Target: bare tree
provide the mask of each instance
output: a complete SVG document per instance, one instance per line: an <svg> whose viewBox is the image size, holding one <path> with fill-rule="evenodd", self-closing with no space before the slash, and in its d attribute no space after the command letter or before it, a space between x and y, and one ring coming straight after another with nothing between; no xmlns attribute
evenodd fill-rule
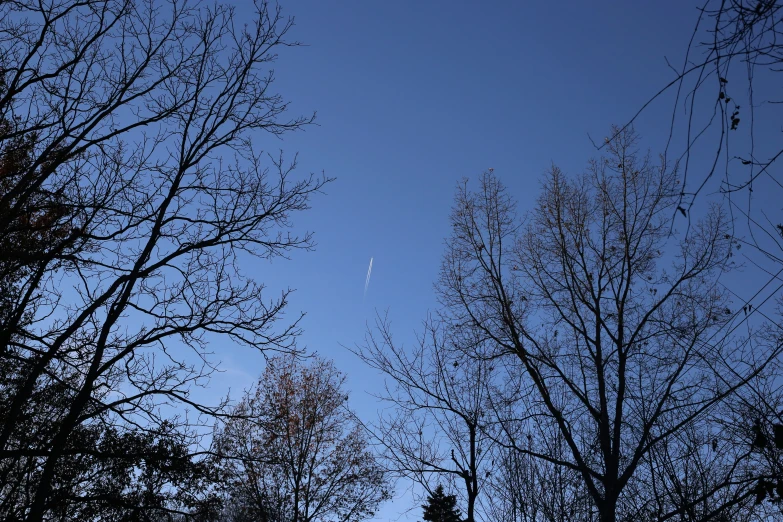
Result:
<svg viewBox="0 0 783 522"><path fill-rule="evenodd" d="M734 218L732 232L740 243L749 247L745 254L762 279L756 288L739 288L735 294L743 302L744 320L755 326L762 321L773 332L780 332L780 312L762 307L769 300L759 295L773 284L773 295L780 306L780 271L783 260L783 220L769 198L773 193L779 195L781 180L778 168L783 150L778 127L781 116L781 102L779 88L783 48L780 38L783 19L783 4L776 0L704 0L699 8L692 35L680 65L671 67L675 77L660 89L627 123L627 128L660 97L673 94L673 105L666 154L680 162L683 182L679 191L678 204L681 213L688 216L698 196L713 184L718 187ZM739 432L752 432L760 425L783 427L783 412L770 406L776 402L779 385L765 391L767 395L749 399L740 408L754 411L757 416L738 428ZM783 484L783 473L773 477L767 471L759 476L759 498L775 498L773 483Z"/></svg>
<svg viewBox="0 0 783 522"><path fill-rule="evenodd" d="M260 152L258 140L304 127L313 117L287 117L287 103L272 90L272 64L293 22L265 2L255 2L254 17L238 22L234 8L220 3L211 6L177 1L86 0L78 2L7 2L0 4L0 145L3 155L0 189L0 234L3 238L34 237L33 248L13 250L0 264L0 280L14 287L13 297L3 304L0 352L4 369L0 432L0 508L5 519L43 520L54 509L104 501L82 489L84 477L63 478L71 458L92 453L105 435L87 444L78 433L103 427L126 434L176 434L187 449L197 440L187 417L171 415L169 406L186 406L206 415L221 415L221 405L200 405L189 398L189 387L205 383L215 363L207 344L218 336L260 350L293 350L298 319L279 326L289 291L269 297L262 286L238 271L238 258L242 253L268 260L313 246L311 234L291 234L291 214L307 208L309 197L329 179L313 177L295 178L294 163ZM125 458L123 449L106 444L99 462ZM185 507L163 503L158 508L184 512ZM48 402L53 389L61 400Z"/></svg>
<svg viewBox="0 0 783 522"><path fill-rule="evenodd" d="M486 518L502 522L546 522L589 521L593 510L591 501L578 474L574 471L531 456L519 451L512 446L504 446L499 444L493 457L495 463L492 478L488 485L488 500L483 508ZM568 450L562 439L555 434L555 438L547 440L549 447L544 451L556 458L561 458ZM528 440L524 434L518 439L527 443L530 449L534 443L532 435ZM537 438L536 443L543 442Z"/></svg>
<svg viewBox="0 0 783 522"><path fill-rule="evenodd" d="M548 423L539 423L527 417L531 410L529 403L530 397L524 394L524 369L515 358L498 358L497 362L501 369L489 393L488 407L490 419L496 424L491 479L486 483L489 491L482 508L487 519L512 522L542 522L591 521L594 510L592 501L582 480L577 471L536 457L532 453L545 454L557 460L567 459L570 451L561 434Z"/></svg>
<svg viewBox="0 0 783 522"><path fill-rule="evenodd" d="M680 67L670 65L676 76L650 99L620 131L630 127L641 113L657 99L670 91L675 92L667 152L671 149L679 159L683 182L678 194L678 205L688 211L715 173L721 177L721 191L727 195L748 189L752 200L753 187L765 178L772 181L771 187L781 185L773 167L783 152L783 145L773 136L777 129L768 125L780 119L777 75L783 62L783 46L780 42L783 6L778 0L705 0L699 8L693 32ZM697 160L706 154L710 159L706 166ZM694 168L700 173L696 179L689 176ZM683 147L676 147L676 141L681 139Z"/></svg>
<svg viewBox="0 0 783 522"><path fill-rule="evenodd" d="M630 131L615 133L607 157L592 161L584 175L570 180L554 166L544 180L538 203L522 229L515 218L513 202L495 175L485 173L476 194L461 184L452 215L453 234L448 242L439 285L441 299L455 324L478 330L496 347L498 357L514 357L521 371L519 396L527 398L513 420L527 422L522 431L551 430L561 436L569 451L561 457L521 443L514 444L516 451L577 472L602 522L637 518L641 504L647 509L655 499L639 499L643 462L666 444L675 445L680 435L695 425L701 432L726 401L740 392L780 353L780 343L752 342L729 335L740 310L733 310L718 277L729 268L732 243L727 216L716 206L681 240L669 235L679 195L677 172L635 152L636 137ZM714 486L697 496L716 498L716 490L750 488L751 482L730 465ZM684 513L685 505L654 513L655 520L665 520Z"/></svg>
<svg viewBox="0 0 783 522"><path fill-rule="evenodd" d="M230 420L216 438L216 453L226 458L222 464L226 472L227 495L244 501L247 513L252 520L304 522L322 521L355 522L371 517L380 503L390 497L389 486L385 473L370 450L363 428L348 409L343 375L335 369L333 363L317 358L306 365L296 358L281 356L269 360L266 370L255 387L235 409L236 418Z"/></svg>
<svg viewBox="0 0 783 522"><path fill-rule="evenodd" d="M444 479L455 486L465 506L466 521L473 522L478 515L476 511L483 485L490 473L493 425L488 415L487 396L494 368L492 360L483 357L483 340L472 332L455 330L446 322L431 317L424 323L424 332L415 348L410 353L402 346L394 343L390 324L386 318L378 317L375 330L368 331L365 343L354 351L363 361L389 378L385 393L379 398L393 406L391 415L381 415L376 425L370 429L382 449L390 470L421 485L430 496Z"/></svg>

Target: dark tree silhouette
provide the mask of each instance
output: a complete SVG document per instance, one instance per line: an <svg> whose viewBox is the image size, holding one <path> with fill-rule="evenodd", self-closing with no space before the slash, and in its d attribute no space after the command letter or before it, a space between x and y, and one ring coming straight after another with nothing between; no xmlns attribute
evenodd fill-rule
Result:
<svg viewBox="0 0 783 522"><path fill-rule="evenodd" d="M776 89L783 62L783 44L780 37L783 26L783 4L777 0L705 0L698 9L692 35L679 67L671 66L676 75L639 110L623 129L629 128L640 114L658 98L673 90L674 100L667 151L680 165L683 182L678 194L678 205L687 214L696 198L716 174L720 177L720 189L725 195L748 189L752 195L754 187L779 188L781 179L774 168L783 153L783 147L776 124L781 118L780 95ZM711 156L708 164L702 164L697 160L706 154ZM752 201L753 197L739 199L737 203ZM747 212L751 209L737 207L738 211ZM761 184L765 179L772 184Z"/></svg>
<svg viewBox="0 0 783 522"><path fill-rule="evenodd" d="M488 413L488 398L494 367L492 361L481 359L482 339L471 332L456 329L446 321L433 317L428 318L418 344L411 350L395 343L392 337L391 326L387 318L377 317L376 329L368 331L365 343L354 351L366 364L382 372L389 380L384 394L377 397L393 406L391 414L379 416L378 420L370 429L390 471L418 483L429 493L433 493L432 484L444 480L457 489L466 509L466 522L473 522L484 483L490 472L494 429Z"/></svg>
<svg viewBox="0 0 783 522"><path fill-rule="evenodd" d="M594 511L590 497L583 483L579 479L577 472L518 451L511 446L502 444L497 444L492 457L494 465L490 480L486 484L487 493L483 519L506 522L592 522L594 518ZM547 441L547 453L556 458L562 458L569 452L565 442L556 432L551 432Z"/></svg>
<svg viewBox="0 0 783 522"><path fill-rule="evenodd" d="M432 493L427 498L426 504L422 505L423 512L423 520L427 522L462 522L461 514L457 506L457 500L455 495L446 495L442 485L438 485Z"/></svg>
<svg viewBox="0 0 783 522"><path fill-rule="evenodd" d="M748 246L755 264L770 278L738 297L743 300L744 320L754 322L766 321L770 338L781 338L780 314L760 309L761 300L755 298L767 285L776 284L783 257L783 220L776 205L766 204L783 196L780 165L783 149L779 126L783 107L779 89L783 60L783 3L778 0L704 0L699 7L691 38L680 62L674 67L675 77L660 89L628 122L629 126L660 97L671 93L674 99L666 154L681 165L682 183L678 197L680 213L689 217L696 198L717 186L735 217L732 232L740 243ZM746 445L745 434L755 431L760 424L770 433L775 425L783 425L783 411L772 396L762 394L755 400L751 399L739 408L754 410L755 418L745 419L743 428L738 428L737 442ZM769 461L768 469L759 476L758 499L778 498L772 483L783 483L778 466ZM781 304L780 294L776 291L775 299Z"/></svg>
<svg viewBox="0 0 783 522"><path fill-rule="evenodd" d="M731 338L730 330L743 312L730 309L727 295L717 278L731 266L730 252L733 245L727 217L717 206L685 237L670 236L671 220L678 203L677 174L666 163L658 165L636 151L636 136L622 131L610 142L609 155L591 162L584 176L570 179L555 167L547 174L539 201L523 225L516 219L513 201L495 175L485 174L476 193L461 184L452 214L452 234L448 241L438 288L451 324L482 333L517 384L514 417L499 420L507 438L506 444L518 452L575 472L588 494L601 522L631 519L667 520L683 515L704 519L722 514L727 507L750 501L752 484L740 465L749 448L737 448L718 427L730 415L729 402L743 393L780 353L780 342ZM548 450L555 432L568 449L559 455Z"/></svg>
<svg viewBox="0 0 783 522"><path fill-rule="evenodd" d="M279 356L269 360L266 370L256 385L234 409L235 418L229 420L216 437L215 452L225 459L222 463L224 488L232 506L238 507L241 514L260 521L310 522L329 520L356 522L372 517L379 504L390 497L388 478L371 451L363 429L347 406L348 395L344 389L344 377L331 362L316 357L307 363L290 356Z"/></svg>
<svg viewBox="0 0 783 522"><path fill-rule="evenodd" d="M199 404L190 398L190 387L204 384L217 363L207 346L220 337L259 350L296 350L297 318L280 325L289 291L273 296L237 269L240 254L270 260L313 245L311 234L292 233L291 215L308 207L309 198L329 180L312 176L295 177L295 163L261 153L259 140L304 127L313 117L287 117L287 103L274 91L270 65L286 42L292 23L266 2L257 1L252 15L239 20L231 5L149 0L92 0L43 3L27 0L0 3L0 283L3 291L0 336L0 519L37 521L52 519L106 520L101 511L111 503L141 518L167 512L191 516L198 496L209 496L208 469L199 468L198 442L207 418L224 414L223 404ZM170 413L183 405L192 411L188 416Z"/></svg>

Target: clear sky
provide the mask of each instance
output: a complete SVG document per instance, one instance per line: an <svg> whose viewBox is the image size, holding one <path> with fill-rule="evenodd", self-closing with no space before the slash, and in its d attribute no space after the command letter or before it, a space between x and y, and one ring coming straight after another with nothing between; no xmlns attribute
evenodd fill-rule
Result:
<svg viewBox="0 0 783 522"><path fill-rule="evenodd" d="M243 267L274 290L289 285L297 290L291 299L290 312L307 311L301 344L333 360L348 377L352 405L362 418L372 420L379 405L366 392L378 391L381 380L343 347L360 342L376 310L388 310L398 339L409 343L427 310L435 307L432 285L437 274L456 182L492 167L519 202L520 213L529 208L538 191L538 178L553 163L576 175L596 153L587 134L601 141L613 123L624 123L652 95L674 77L663 57L680 66L698 12L689 0L537 1L473 2L436 0L386 2L378 1L283 1L284 12L297 18L291 36L308 46L283 51L277 64L275 89L291 102L293 112L318 112L318 126L279 141L269 137L268 151L299 152L301 174L322 171L337 178L307 213L296 216L296 227L316 231L317 251L294 254L293 259ZM238 392L261 373L264 359L226 345L216 350L224 360L225 373L214 380L208 392L218 397L230 386ZM654 152L664 143L672 106L666 101L646 112L635 128ZM414 506L406 495L384 506L378 520L420 520L418 507L407 517L399 514ZM374 257L372 279L365 299L363 292L369 258Z"/></svg>

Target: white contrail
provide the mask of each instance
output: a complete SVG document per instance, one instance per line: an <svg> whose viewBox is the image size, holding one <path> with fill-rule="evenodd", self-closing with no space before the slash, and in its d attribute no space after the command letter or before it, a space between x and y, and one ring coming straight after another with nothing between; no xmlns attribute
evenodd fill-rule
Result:
<svg viewBox="0 0 783 522"><path fill-rule="evenodd" d="M372 266L373 262L373 258L371 257L366 278L365 286L364 290L364 294L366 297L366 294L370 280L371 276Z"/></svg>

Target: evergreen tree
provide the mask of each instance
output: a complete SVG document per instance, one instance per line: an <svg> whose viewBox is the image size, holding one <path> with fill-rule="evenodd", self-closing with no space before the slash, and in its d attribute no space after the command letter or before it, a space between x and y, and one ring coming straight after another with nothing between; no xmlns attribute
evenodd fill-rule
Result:
<svg viewBox="0 0 783 522"><path fill-rule="evenodd" d="M442 485L439 485L432 494L427 497L427 504L422 505L424 512L423 520L429 522L461 522L461 514L456 505L457 500L455 495L445 495Z"/></svg>

